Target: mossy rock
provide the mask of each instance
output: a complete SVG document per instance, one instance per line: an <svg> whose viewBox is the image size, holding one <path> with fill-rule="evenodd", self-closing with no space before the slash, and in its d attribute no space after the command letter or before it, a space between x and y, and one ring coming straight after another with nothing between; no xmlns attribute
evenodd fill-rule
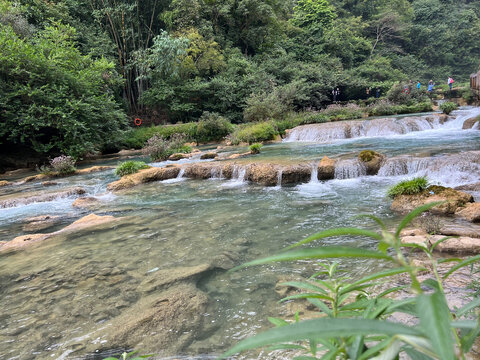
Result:
<svg viewBox="0 0 480 360"><path fill-rule="evenodd" d="M364 150L359 153L358 157L361 162L363 162L366 167L367 175L376 175L378 172L385 159L385 156L375 151L371 150Z"/></svg>
<svg viewBox="0 0 480 360"><path fill-rule="evenodd" d="M360 152L358 156L359 160L363 162L368 162L372 160L376 157L381 156L380 154L372 150L364 150Z"/></svg>

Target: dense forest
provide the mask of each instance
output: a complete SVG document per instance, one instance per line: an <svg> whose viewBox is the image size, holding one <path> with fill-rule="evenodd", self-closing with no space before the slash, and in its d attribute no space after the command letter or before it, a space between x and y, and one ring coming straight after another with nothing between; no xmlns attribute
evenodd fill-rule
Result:
<svg viewBox="0 0 480 360"><path fill-rule="evenodd" d="M66 153L78 157L90 152L115 148L117 141L137 116L152 120L156 123L197 121L204 114L217 113L234 124L276 118L288 111L320 110L332 101L332 89L340 89L339 101L368 98L366 88L378 89L383 96L396 82L413 81L445 83L449 75L457 82L464 81L478 68L480 55L480 2L465 0L135 0L0 0L0 146L3 152L26 148L42 154Z"/></svg>

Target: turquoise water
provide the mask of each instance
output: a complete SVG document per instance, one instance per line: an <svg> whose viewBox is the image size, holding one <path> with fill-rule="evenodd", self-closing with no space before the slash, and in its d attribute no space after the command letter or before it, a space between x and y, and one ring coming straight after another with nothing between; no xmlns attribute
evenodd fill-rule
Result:
<svg viewBox="0 0 480 360"><path fill-rule="evenodd" d="M392 228L400 219L389 210L389 201L385 195L386 189L403 176L375 176L302 184L296 186L268 188L239 181L217 180L185 180L149 183L117 194L106 192L106 185L117 178L111 169L100 173L59 179L56 186L45 188L36 183L0 189L0 200L12 196L62 190L79 185L101 201L91 210L72 208L75 197L65 198L0 209L0 240L9 240L26 233L22 229L26 217L49 214L61 217L60 222L46 232L58 229L89 213L125 217L118 225L58 237L23 251L0 255L0 290L2 305L0 313L0 359L86 358L96 347L108 350L110 337L115 331L112 324L142 299L141 283L161 270L210 263L217 255L228 254L236 264L273 254L301 239L321 230L343 226L377 228L369 220L355 216L359 214L373 214L385 219ZM158 354L160 359L178 355L206 357L218 354L239 340L270 326L267 316L289 316L286 306L278 304L280 296L274 292L275 284L282 279L308 276L320 268L313 260L297 263L268 265L247 269L231 274L219 269L202 278L197 285L208 297L207 309L202 315L209 328L195 333L191 342L179 351L176 347L143 349ZM258 158L294 161L319 159L324 156L354 158L358 150L368 148L378 149L388 155L437 156L479 149L479 131L444 130L427 131L396 136L342 140L326 144L283 143L266 146ZM341 261L341 269L352 276L360 276L386 265L372 260ZM376 247L374 241L360 237L344 238L323 239L323 244L339 244L367 248Z"/></svg>

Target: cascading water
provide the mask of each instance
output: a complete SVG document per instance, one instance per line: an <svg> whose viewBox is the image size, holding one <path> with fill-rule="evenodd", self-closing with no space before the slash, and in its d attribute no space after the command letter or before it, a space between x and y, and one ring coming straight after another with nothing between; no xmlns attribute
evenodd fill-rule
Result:
<svg viewBox="0 0 480 360"><path fill-rule="evenodd" d="M311 166L311 173L310 184L315 184L319 182L318 177L318 165L315 161Z"/></svg>
<svg viewBox="0 0 480 360"><path fill-rule="evenodd" d="M222 180L224 179L223 174L223 168L221 167L213 167L211 170L211 179L214 180Z"/></svg>
<svg viewBox="0 0 480 360"><path fill-rule="evenodd" d="M357 159L350 159L348 160L342 160L338 161L335 165L335 169L334 178L337 179L349 179L361 177L366 175L367 173L365 165Z"/></svg>
<svg viewBox="0 0 480 360"><path fill-rule="evenodd" d="M283 142L313 142L324 143L336 140L365 137L376 137L398 135L429 130L449 130L456 129L461 130L465 120L480 115L480 108L475 108L468 111L457 111L444 122L440 120L439 115L416 116L414 117L386 118L367 120L340 121L336 122L298 126L290 131Z"/></svg>
<svg viewBox="0 0 480 360"><path fill-rule="evenodd" d="M432 183L439 183L446 186L459 186L478 182L480 178L480 151L473 151L468 153L447 155L431 158L416 158L400 157L388 159L378 172L378 176L383 177L390 177L410 175L411 176L427 176Z"/></svg>
<svg viewBox="0 0 480 360"><path fill-rule="evenodd" d="M282 185L282 181L283 171L282 169L279 169L277 173L277 184L275 188L280 189Z"/></svg>
<svg viewBox="0 0 480 360"><path fill-rule="evenodd" d="M233 168L231 180L222 185L222 186L231 187L240 186L245 184L245 177L247 168L245 166L241 166L235 165Z"/></svg>

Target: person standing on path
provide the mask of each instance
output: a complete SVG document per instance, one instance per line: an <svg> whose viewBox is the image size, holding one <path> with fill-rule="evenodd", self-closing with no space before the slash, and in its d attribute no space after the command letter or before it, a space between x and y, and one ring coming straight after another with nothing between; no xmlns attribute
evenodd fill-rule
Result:
<svg viewBox="0 0 480 360"><path fill-rule="evenodd" d="M416 86L417 90L420 90L421 88L421 82L417 80L417 85Z"/></svg>
<svg viewBox="0 0 480 360"><path fill-rule="evenodd" d="M452 86L454 81L452 77L450 76L449 76L447 81L450 91L452 90Z"/></svg>
<svg viewBox="0 0 480 360"><path fill-rule="evenodd" d="M380 97L380 90L378 87L376 90L375 97L378 98Z"/></svg>
<svg viewBox="0 0 480 360"><path fill-rule="evenodd" d="M433 80L430 80L428 86L428 90L426 90L430 93L432 93L433 92L434 84Z"/></svg>

